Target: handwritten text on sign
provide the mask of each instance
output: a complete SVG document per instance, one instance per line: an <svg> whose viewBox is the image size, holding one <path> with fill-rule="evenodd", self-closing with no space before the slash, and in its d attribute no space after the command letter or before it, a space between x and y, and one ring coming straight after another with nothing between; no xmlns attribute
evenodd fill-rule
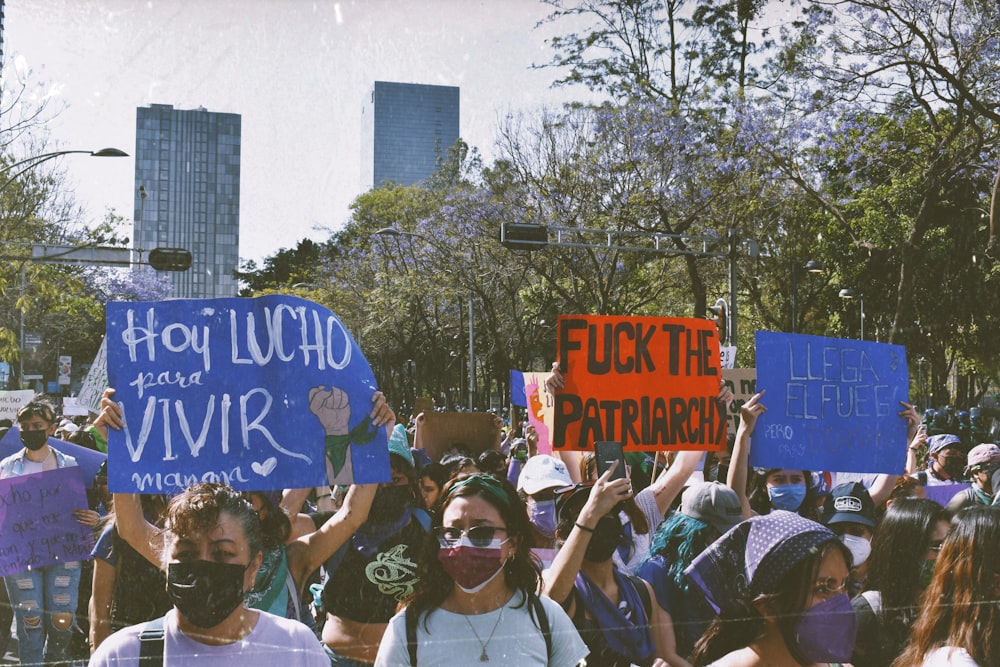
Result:
<svg viewBox="0 0 1000 667"><path fill-rule="evenodd" d="M71 511L88 508L82 472L79 467L73 466L0 480L0 574L5 576L57 563L87 560L93 545L93 534L90 528L77 522Z"/></svg>
<svg viewBox="0 0 1000 667"><path fill-rule="evenodd" d="M567 385L555 395L554 448L591 449L595 441L614 440L622 442L626 449L646 451L692 449L716 450L724 445L726 416L717 401L721 376L718 333L714 322L700 319L600 316L560 316L558 338L559 360Z"/></svg>
<svg viewBox="0 0 1000 667"><path fill-rule="evenodd" d="M908 380L905 347L870 342L758 331L756 337L757 389L768 391L763 400L768 410L757 419L749 462L753 466L863 473L899 473L902 464L900 452L906 443L906 422L897 415L900 400L907 400Z"/></svg>
<svg viewBox="0 0 1000 667"><path fill-rule="evenodd" d="M371 398L376 389L372 371L343 323L325 307L299 298L276 295L249 299L181 300L151 303L108 303L108 376L124 415L125 427L109 436L109 486L116 491L156 492L183 488L197 481L222 481L246 491L321 485L334 476L339 483L388 481L387 433L370 425Z"/></svg>

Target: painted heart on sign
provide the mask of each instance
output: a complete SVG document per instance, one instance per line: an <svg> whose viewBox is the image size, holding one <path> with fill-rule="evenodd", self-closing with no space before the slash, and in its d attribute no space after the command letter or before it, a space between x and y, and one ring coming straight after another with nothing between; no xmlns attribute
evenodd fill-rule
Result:
<svg viewBox="0 0 1000 667"><path fill-rule="evenodd" d="M251 469L257 474L263 477L267 477L275 468L277 464L277 459L274 457L270 457L262 463L254 462L251 463Z"/></svg>

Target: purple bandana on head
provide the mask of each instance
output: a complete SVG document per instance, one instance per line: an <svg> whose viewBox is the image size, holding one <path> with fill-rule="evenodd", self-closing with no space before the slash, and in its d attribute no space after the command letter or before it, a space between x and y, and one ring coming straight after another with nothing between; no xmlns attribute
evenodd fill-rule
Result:
<svg viewBox="0 0 1000 667"><path fill-rule="evenodd" d="M836 535L827 528L792 512L777 510L766 515L754 517L739 524L714 543L694 560L684 572L704 593L709 604L720 614L741 614L747 611L753 598L763 593L773 592L786 574L805 558L814 553L824 544L838 540Z"/></svg>

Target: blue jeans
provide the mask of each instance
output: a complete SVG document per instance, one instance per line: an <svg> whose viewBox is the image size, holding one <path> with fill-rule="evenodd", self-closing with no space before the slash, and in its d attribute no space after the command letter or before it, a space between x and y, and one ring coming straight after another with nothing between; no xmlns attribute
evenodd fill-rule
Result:
<svg viewBox="0 0 1000 667"><path fill-rule="evenodd" d="M68 562L44 567L4 577L11 605L15 615L20 665L40 665L52 663L68 663L68 649L78 598L78 589L81 571L79 562Z"/></svg>
<svg viewBox="0 0 1000 667"><path fill-rule="evenodd" d="M324 645L325 652L330 659L331 667L371 667L371 663L362 662L338 653L329 648L328 646Z"/></svg>

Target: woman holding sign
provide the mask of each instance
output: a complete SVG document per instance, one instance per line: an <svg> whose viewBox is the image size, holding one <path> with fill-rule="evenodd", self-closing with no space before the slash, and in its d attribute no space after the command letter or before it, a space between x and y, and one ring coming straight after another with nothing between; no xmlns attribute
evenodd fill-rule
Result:
<svg viewBox="0 0 1000 667"><path fill-rule="evenodd" d="M173 609L156 621L123 629L106 639L91 658L90 667L136 667L141 664L186 665L238 665L242 667L272 667L279 662L285 667L328 667L329 661L319 642L308 628L297 622L245 607L244 600L262 563L263 538L257 514L239 492L224 484L206 483L192 486L171 501L165 513L164 564L167 574L167 593L173 603Z"/></svg>
<svg viewBox="0 0 1000 667"><path fill-rule="evenodd" d="M11 604L15 613L19 657L22 664L40 664L44 662L63 662L68 660L68 649L78 598L78 588L81 574L80 563L73 561L36 568L4 577ZM56 419L53 407L42 400L33 400L20 408L16 417L23 449L0 462L0 480L78 465L76 460L49 446L47 441L56 429ZM97 514L88 509L74 510L77 520L91 526L96 524Z"/></svg>

